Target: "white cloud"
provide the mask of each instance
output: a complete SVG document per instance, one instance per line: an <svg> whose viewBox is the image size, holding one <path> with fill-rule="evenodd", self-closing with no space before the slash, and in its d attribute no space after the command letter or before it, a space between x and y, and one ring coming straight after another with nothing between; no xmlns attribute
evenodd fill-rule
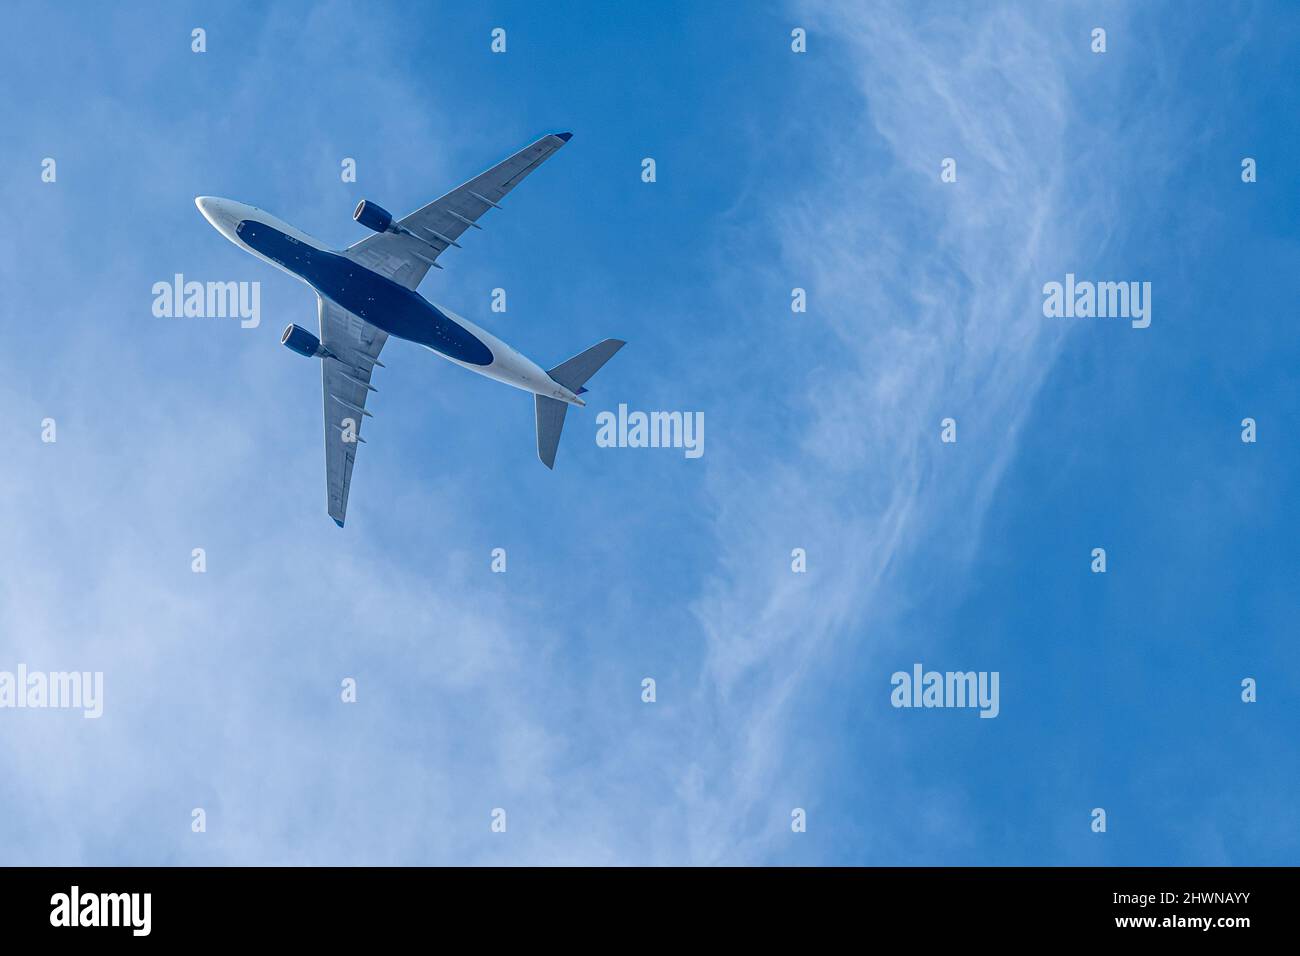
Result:
<svg viewBox="0 0 1300 956"><path fill-rule="evenodd" d="M790 738L791 701L814 684L809 677L877 658L888 675L876 625L897 609L909 583L961 565L961 557L978 541L982 515L1015 448L1019 429L1059 351L1066 327L1042 319L1040 284L1083 256L1117 213L1111 189L1070 160L1072 141L1097 131L1078 119L1071 87L1071 41L1058 10L1006 4L968 8L960 18L943 6L844 4L800 9L795 19L810 28L810 47L834 61L819 82L849 84L861 98L852 111L819 110L815 137L798 144L810 165L804 189L772 197L765 237L779 238L788 283L809 289L809 313L782 319L799 331L763 326L754 337L776 343L779 366L760 376L747 366L737 376L776 383L739 412L761 437L763 420L778 421L793 443L770 448L757 439L730 457L713 454L710 481L719 506L720 572L695 607L708 637L708 667L699 694L719 700L717 743L698 756L728 800L711 802L697 853L704 860L755 860L770 850L772 795L794 765L815 776L800 741ZM809 572L792 575L787 556L795 545L809 549ZM958 445L941 445L938 424L947 415L958 420ZM939 183L941 159L958 158L958 183ZM743 271L727 282L733 290L746 288ZM804 89L806 108L818 109L816 96ZM752 258L728 248L731 260Z"/></svg>

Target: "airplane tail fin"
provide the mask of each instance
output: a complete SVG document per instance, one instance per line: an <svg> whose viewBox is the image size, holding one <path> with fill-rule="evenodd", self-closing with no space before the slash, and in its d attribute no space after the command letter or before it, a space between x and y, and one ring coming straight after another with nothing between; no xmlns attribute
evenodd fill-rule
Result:
<svg viewBox="0 0 1300 956"><path fill-rule="evenodd" d="M568 404L559 400L535 394L537 449L540 460L549 468L553 468Z"/></svg>
<svg viewBox="0 0 1300 956"><path fill-rule="evenodd" d="M626 343L620 340L607 339L548 371L548 375L555 381L576 394L581 394L586 391L584 384ZM568 404L545 396L535 395L537 449L540 460L549 468L553 468Z"/></svg>

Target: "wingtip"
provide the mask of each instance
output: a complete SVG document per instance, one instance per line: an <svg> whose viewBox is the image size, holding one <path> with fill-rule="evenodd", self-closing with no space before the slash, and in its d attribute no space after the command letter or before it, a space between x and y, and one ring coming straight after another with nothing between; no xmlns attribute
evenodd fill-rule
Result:
<svg viewBox="0 0 1300 956"><path fill-rule="evenodd" d="M344 528L344 520L331 516L335 524L340 528Z"/></svg>
<svg viewBox="0 0 1300 956"><path fill-rule="evenodd" d="M553 134L558 138L567 143L572 137L574 133L566 131L567 132L560 132Z"/></svg>

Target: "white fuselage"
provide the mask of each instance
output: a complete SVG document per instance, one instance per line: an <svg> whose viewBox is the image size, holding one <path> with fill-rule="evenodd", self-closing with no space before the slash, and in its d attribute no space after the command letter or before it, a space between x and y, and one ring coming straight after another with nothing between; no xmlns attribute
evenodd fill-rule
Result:
<svg viewBox="0 0 1300 956"><path fill-rule="evenodd" d="M578 406L586 404L572 391L554 380L543 368L486 330L354 261L261 209L231 200L200 196L195 203L211 225L242 249L311 286L317 294L392 335L423 345L455 364L523 390Z"/></svg>

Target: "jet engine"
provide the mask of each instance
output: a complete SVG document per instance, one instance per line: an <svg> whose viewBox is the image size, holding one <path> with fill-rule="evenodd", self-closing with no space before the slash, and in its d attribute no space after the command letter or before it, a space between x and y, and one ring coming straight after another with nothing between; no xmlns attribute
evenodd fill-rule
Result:
<svg viewBox="0 0 1300 956"><path fill-rule="evenodd" d="M318 338L308 330L291 323L283 332L281 341L286 347L303 356L325 358L330 357L332 353L322 346Z"/></svg>
<svg viewBox="0 0 1300 956"><path fill-rule="evenodd" d="M354 212L354 220L377 233L389 232L393 222L393 216L380 206L368 200L362 200L357 206Z"/></svg>

